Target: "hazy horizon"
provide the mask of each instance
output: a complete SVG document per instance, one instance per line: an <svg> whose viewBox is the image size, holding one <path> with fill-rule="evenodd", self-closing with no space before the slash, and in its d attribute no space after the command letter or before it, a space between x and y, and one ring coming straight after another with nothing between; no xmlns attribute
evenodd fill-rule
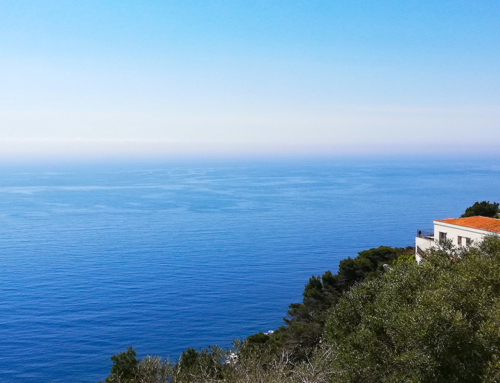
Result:
<svg viewBox="0 0 500 383"><path fill-rule="evenodd" d="M305 2L265 1L243 2L120 1L74 3L46 0L37 3L0 1L0 50L2 57L0 64L0 160L131 158L242 157L372 155L495 155L500 145L500 3L494 1L421 3L380 1L368 3L327 1Z"/></svg>

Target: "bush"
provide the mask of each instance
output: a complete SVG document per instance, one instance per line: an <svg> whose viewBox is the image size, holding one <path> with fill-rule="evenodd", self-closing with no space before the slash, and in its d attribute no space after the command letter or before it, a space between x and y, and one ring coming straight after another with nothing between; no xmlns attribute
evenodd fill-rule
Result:
<svg viewBox="0 0 500 383"><path fill-rule="evenodd" d="M499 203L491 203L488 201L483 201L481 202L476 202L471 206L466 209L464 213L461 217L481 216L488 217L496 217L499 212Z"/></svg>
<svg viewBox="0 0 500 383"><path fill-rule="evenodd" d="M135 382L136 374L136 369L139 362L139 359L136 358L136 351L132 347L128 347L126 351L112 356L111 359L113 361L113 365L111 369L111 375L106 378L105 383L131 383Z"/></svg>
<svg viewBox="0 0 500 383"><path fill-rule="evenodd" d="M392 270L380 278L360 284L344 295L333 309L326 325L325 338L333 350L332 365L332 382L472 382L496 381L500 368L500 237L487 237L479 247L469 249L453 261L444 250L434 250L423 265L403 260L394 265Z"/></svg>

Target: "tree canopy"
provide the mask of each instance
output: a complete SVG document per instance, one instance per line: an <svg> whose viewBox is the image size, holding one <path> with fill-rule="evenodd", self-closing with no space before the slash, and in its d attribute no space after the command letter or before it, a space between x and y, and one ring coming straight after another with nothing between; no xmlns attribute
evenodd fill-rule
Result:
<svg viewBox="0 0 500 383"><path fill-rule="evenodd" d="M132 347L128 347L127 350L111 357L112 362L113 360L113 365L111 369L111 375L106 378L105 383L131 383L135 382L136 370L138 363L139 365L140 360L136 358L136 351Z"/></svg>
<svg viewBox="0 0 500 383"><path fill-rule="evenodd" d="M340 263L339 272L335 275L328 271L321 276L312 276L304 288L303 302L290 305L289 316L286 320L287 325L272 334L255 334L240 342L236 342L233 350L225 350L215 347L198 351L188 348L175 364L157 357L136 358L133 348L112 357L114 364L105 383L179 383L183 382L238 383L258 382L262 383L419 382L493 383L500 382L500 236L490 236L472 247L452 247L451 243L432 249L424 264L417 264L408 249L381 247L361 252L355 259L347 258Z"/></svg>
<svg viewBox="0 0 500 383"><path fill-rule="evenodd" d="M461 217L481 216L488 217L496 217L499 212L499 203L493 202L492 204L488 201L484 201L480 202L476 202L471 206L466 209L464 213Z"/></svg>
<svg viewBox="0 0 500 383"><path fill-rule="evenodd" d="M358 282L375 278L382 273L383 265L392 263L402 256L412 256L414 248L394 248L385 246L362 251L354 258L349 257L340 261L338 273L334 275L331 271L327 271L321 276L312 276L304 288L302 303L293 303L289 305L288 317L284 319L285 324L272 334L267 336L252 335L245 340L243 347L249 347L260 350L261 355L270 353L276 355L284 351L288 353L293 360L307 360L319 344L324 331L324 327L328 314L328 310L336 304L342 295Z"/></svg>
<svg viewBox="0 0 500 383"><path fill-rule="evenodd" d="M332 382L497 382L500 374L500 237L487 237L479 247L464 250L453 260L445 250L433 250L423 266L413 262L400 262L391 270L379 278L358 285L343 296L332 310L325 328L326 341L333 350L332 365Z"/></svg>

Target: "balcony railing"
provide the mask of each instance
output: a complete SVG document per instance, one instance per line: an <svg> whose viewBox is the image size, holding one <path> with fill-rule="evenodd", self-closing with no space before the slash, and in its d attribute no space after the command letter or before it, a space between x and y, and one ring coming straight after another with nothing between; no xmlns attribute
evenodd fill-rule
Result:
<svg viewBox="0 0 500 383"><path fill-rule="evenodd" d="M434 233L432 229L420 229L422 230L417 230L417 237L424 238L429 237L433 237Z"/></svg>

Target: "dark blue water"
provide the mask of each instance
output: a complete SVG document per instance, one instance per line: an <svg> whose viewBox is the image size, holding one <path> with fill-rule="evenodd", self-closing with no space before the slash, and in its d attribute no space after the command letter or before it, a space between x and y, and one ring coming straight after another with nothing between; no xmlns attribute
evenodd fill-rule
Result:
<svg viewBox="0 0 500 383"><path fill-rule="evenodd" d="M233 339L276 328L281 325L289 303L300 301L303 287L311 275L318 275L329 269L336 272L339 260L365 249L382 245L411 246L417 229L431 227L433 219L455 217L476 200L500 200L500 167L495 160L366 160L307 162L203 163L110 164L23 166L3 166L0 170L0 271L0 382L96 382L107 375L111 366L110 356L133 344L139 355L153 354L177 358L185 347L229 346Z"/></svg>

